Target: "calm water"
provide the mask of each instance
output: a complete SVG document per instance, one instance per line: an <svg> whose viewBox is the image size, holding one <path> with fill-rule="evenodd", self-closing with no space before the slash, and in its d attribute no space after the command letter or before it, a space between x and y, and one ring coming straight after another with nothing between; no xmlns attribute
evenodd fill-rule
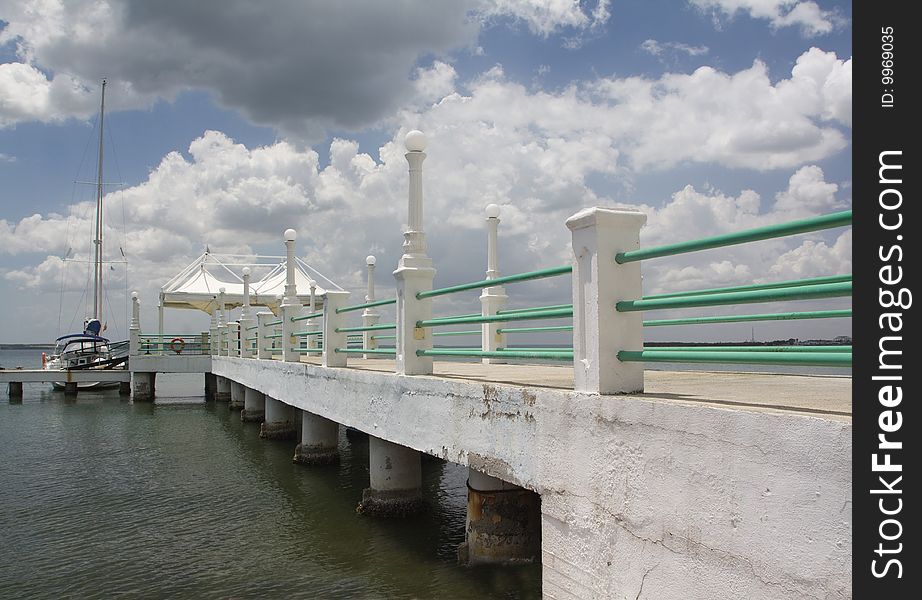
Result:
<svg viewBox="0 0 922 600"><path fill-rule="evenodd" d="M257 439L257 425L245 424L223 404L204 404L202 376L159 376L157 404L132 404L113 391L80 393L74 401L50 390L50 385L25 384L23 403L9 403L4 389L0 394L0 598L469 598L540 598L540 566L468 569L456 566L456 547L463 539L466 498L466 469L450 463L423 461L424 495L432 502L429 513L406 520L377 520L356 515L354 509L367 482L367 440L340 438L341 465L310 469L291 463L294 442L267 442ZM40 364L40 351L0 351L0 365L30 367Z"/></svg>

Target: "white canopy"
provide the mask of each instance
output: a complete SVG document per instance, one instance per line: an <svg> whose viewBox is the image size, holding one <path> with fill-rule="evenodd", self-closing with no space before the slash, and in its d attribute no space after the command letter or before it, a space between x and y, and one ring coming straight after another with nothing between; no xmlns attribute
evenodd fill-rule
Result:
<svg viewBox="0 0 922 600"><path fill-rule="evenodd" d="M285 257L212 254L207 251L162 286L160 295L161 308L194 308L212 315L217 308L219 289L225 288L224 301L228 310L244 304L242 271L245 266L251 269L250 306L265 306L276 312L285 288L287 262ZM304 305L309 303L311 282L315 283L315 305L317 309L321 308L327 289L342 290L342 288L298 258L295 258L295 275L298 297Z"/></svg>

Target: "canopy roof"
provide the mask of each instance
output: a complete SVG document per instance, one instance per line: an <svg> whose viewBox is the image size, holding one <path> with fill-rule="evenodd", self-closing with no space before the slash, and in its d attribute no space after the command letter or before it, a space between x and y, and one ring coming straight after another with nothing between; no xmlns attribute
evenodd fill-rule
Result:
<svg viewBox="0 0 922 600"><path fill-rule="evenodd" d="M245 266L251 269L250 296L250 306L266 306L276 313L285 287L287 264L286 257L244 255L212 254L207 251L161 287L161 306L173 308L193 308L212 314L217 307L219 290L225 288L224 300L228 310L244 304L242 271ZM315 307L322 307L327 289L342 290L338 285L300 259L295 257L295 277L298 297L304 305L309 303L311 282L315 282Z"/></svg>

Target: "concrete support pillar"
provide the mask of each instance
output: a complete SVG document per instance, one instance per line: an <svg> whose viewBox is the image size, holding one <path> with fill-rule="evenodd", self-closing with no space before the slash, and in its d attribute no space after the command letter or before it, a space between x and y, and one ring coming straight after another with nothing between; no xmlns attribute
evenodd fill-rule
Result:
<svg viewBox="0 0 922 600"><path fill-rule="evenodd" d="M301 442L296 446L293 461L300 464L309 465L322 465L336 463L339 459L338 446L339 426L336 422L305 411L301 411Z"/></svg>
<svg viewBox="0 0 922 600"><path fill-rule="evenodd" d="M23 398L23 382L8 382L8 390L9 398L13 399L16 398Z"/></svg>
<svg viewBox="0 0 922 600"><path fill-rule="evenodd" d="M76 382L65 382L64 387L64 394L67 396L76 396L78 391L78 387Z"/></svg>
<svg viewBox="0 0 922 600"><path fill-rule="evenodd" d="M370 487L364 490L362 500L357 508L357 512L374 516L397 517L406 516L420 511L424 506L421 493L421 466L420 453L410 448L392 443L369 434L369 459Z"/></svg>
<svg viewBox="0 0 922 600"><path fill-rule="evenodd" d="M131 393L131 386L130 381L120 381L119 384L119 395L124 396L129 396Z"/></svg>
<svg viewBox="0 0 922 600"><path fill-rule="evenodd" d="M224 402L230 401L230 380L221 376L216 376L216 384L214 397L215 401Z"/></svg>
<svg viewBox="0 0 922 600"><path fill-rule="evenodd" d="M432 266L432 260L428 257L423 222L422 164L425 159L426 138L421 132L415 130L406 134L405 145L408 151L405 156L409 164L408 229L404 233L405 240L403 246L404 252L393 275L397 281L396 360L397 373L405 375L432 374L432 356L418 356L416 351L432 349L432 332L427 328L416 328L417 321L431 319L431 298L418 299L417 293L430 291L436 271Z"/></svg>
<svg viewBox="0 0 922 600"><path fill-rule="evenodd" d="M459 563L466 565L529 562L539 559L541 547L541 526L540 495L470 468L468 483L468 500L465 535L465 541L459 548L458 555Z"/></svg>
<svg viewBox="0 0 922 600"><path fill-rule="evenodd" d="M617 253L639 248L639 231L646 221L646 215L635 211L594 208L583 209L565 222L572 233L572 249L574 253L572 282L573 296L573 334L575 391L599 394L610 394L642 392L644 387L643 362L622 362L616 357L620 350L642 351L643 347L642 312L619 312L613 308L618 301L640 299L642 295L640 262L618 264L614 259Z"/></svg>
<svg viewBox="0 0 922 600"><path fill-rule="evenodd" d="M240 383L230 380L230 397L229 408L232 410L243 410L245 403L245 392L246 386Z"/></svg>
<svg viewBox="0 0 922 600"><path fill-rule="evenodd" d="M146 401L153 401L155 396L155 385L156 373L150 372L134 372L131 374L132 396L132 400L136 402ZM76 384L74 384L74 393L76 393ZM64 392L67 393L66 387Z"/></svg>
<svg viewBox="0 0 922 600"><path fill-rule="evenodd" d="M205 387L205 392L206 400L214 400L217 389L216 376L212 373L204 373Z"/></svg>
<svg viewBox="0 0 922 600"><path fill-rule="evenodd" d="M244 407L241 413L241 420L245 422L263 422L265 415L265 398L263 393L246 386L244 394Z"/></svg>
<svg viewBox="0 0 922 600"><path fill-rule="evenodd" d="M259 434L259 438L275 440L292 440L297 439L299 429L295 426L292 407L276 399L266 395L264 399L265 420L261 425Z"/></svg>

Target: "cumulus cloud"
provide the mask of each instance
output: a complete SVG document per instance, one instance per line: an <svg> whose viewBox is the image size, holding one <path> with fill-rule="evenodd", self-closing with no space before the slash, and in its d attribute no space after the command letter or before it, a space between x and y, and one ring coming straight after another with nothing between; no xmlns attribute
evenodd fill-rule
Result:
<svg viewBox="0 0 922 600"><path fill-rule="evenodd" d="M393 3L365 0L350 2L284 0L274 3L271 10L255 10L249 0L169 0L153 3L142 0L0 0L0 14L7 23L0 33L0 45L14 43L20 62L0 65L0 127L31 120L52 121L91 115L98 100L94 91L103 75L120 88L112 96L111 109L148 107L159 99L171 100L186 89L208 90L225 107L236 109L252 121L304 139L318 139L327 128L357 130L390 113L413 95L411 75L418 57L474 46L480 29L499 19L522 21L537 35L547 36L559 31L578 31L600 26L608 19L608 1L600 0L593 9L574 0L531 0L522 3L503 0L433 0Z"/></svg>
<svg viewBox="0 0 922 600"><path fill-rule="evenodd" d="M681 55L690 56L701 56L709 53L709 48L703 45L695 46L679 42L661 42L654 39L647 39L641 44L640 48L645 52L661 60L669 58L673 59Z"/></svg>
<svg viewBox="0 0 922 600"><path fill-rule="evenodd" d="M805 38L831 33L835 28L842 26L847 20L836 11L822 10L817 3L811 0L688 0L692 5L703 11L711 13L716 25L720 27L720 17L733 19L738 13L746 14L754 19L767 20L773 29L788 27L798 27Z"/></svg>

